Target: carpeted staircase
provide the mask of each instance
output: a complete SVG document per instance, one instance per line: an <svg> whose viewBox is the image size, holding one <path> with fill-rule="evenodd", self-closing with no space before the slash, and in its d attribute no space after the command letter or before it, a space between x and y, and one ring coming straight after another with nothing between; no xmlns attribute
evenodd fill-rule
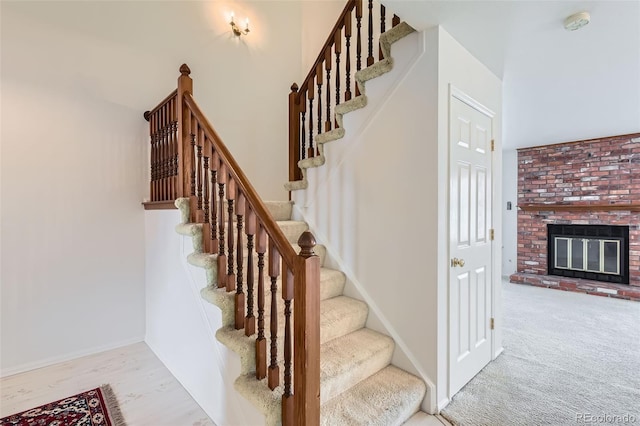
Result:
<svg viewBox="0 0 640 426"><path fill-rule="evenodd" d="M343 295L346 276L340 271L322 267L320 288L321 302L321 425L401 425L417 413L426 392L426 386L422 380L390 364L395 342L389 337L365 327L368 311L367 305L363 302ZM265 416L267 425L280 424L282 387L270 391L265 380L256 380L254 370L255 336L246 337L243 330L234 330L234 293L217 288L216 277L216 255L202 253L202 225L188 223L189 213L188 199L180 199L175 202L182 215L182 223L175 227L178 233L193 238L195 252L188 256L189 263L206 269L208 281L201 293L203 298L222 309L223 326L216 334L217 339L239 355L241 359L241 375L235 382L236 390L254 404ZM296 242L300 234L309 228L305 222L291 220L292 202L267 202L269 210L290 242L299 251ZM315 251L324 266L326 252L323 246L317 245ZM284 318L278 318L279 336L283 336ZM271 295L266 285L265 299L270 300ZM269 324L268 308L265 313L265 324ZM278 352L281 363L283 351L280 345ZM268 340L269 334L267 325L264 332ZM277 303L283 303L279 293ZM278 280L278 290L282 289Z"/></svg>
<svg viewBox="0 0 640 426"><path fill-rule="evenodd" d="M412 424L420 424L425 414L419 412L427 387L421 379L390 364L395 346L394 339L365 327L368 314L367 303L343 295L346 278L342 272L322 266L321 270L320 289L320 363L321 369L320 380L321 425L401 425L411 419ZM282 385L271 392L267 384L267 379L257 380L255 372L255 335L246 337L244 329L235 330L234 301L235 294L217 286L217 255L202 253L202 224L189 223L189 199L176 199L176 206L181 210L182 222L175 228L179 233L193 238L194 253L188 255L188 262L207 271L207 286L200 291L203 298L221 309L223 326L216 333L216 339L240 356L241 373L235 382L235 389L262 412L268 425L281 424ZM336 128L315 136L319 155L299 161L304 179L286 184L287 191L307 188L306 169L324 164L324 143L342 138L345 134L342 117L346 113L364 107L367 103L365 82L390 71L393 67L391 45L414 31L410 26L402 22L380 36L380 48L385 58L356 73L355 77L359 90L359 95L335 107ZM309 228L305 222L292 220L292 202L267 202L267 207L281 229L296 251L301 251L296 243L301 234ZM282 383L283 368L284 302L281 296L281 280L278 278L276 299L278 304L278 359ZM268 343L270 335L270 309L265 308L265 336ZM321 265L325 265L326 249L319 244L314 251L321 259ZM254 271L258 272L257 255L250 260L245 249L243 263L254 262ZM265 282L265 301L271 301L270 283ZM257 272L253 288L257 295Z"/></svg>

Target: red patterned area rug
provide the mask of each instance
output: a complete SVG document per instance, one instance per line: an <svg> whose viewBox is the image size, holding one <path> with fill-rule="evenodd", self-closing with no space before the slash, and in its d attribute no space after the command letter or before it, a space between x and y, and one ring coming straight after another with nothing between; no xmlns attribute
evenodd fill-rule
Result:
<svg viewBox="0 0 640 426"><path fill-rule="evenodd" d="M0 426L127 426L125 422L113 391L109 385L104 385L98 388L87 391L16 414L5 417L0 419Z"/></svg>

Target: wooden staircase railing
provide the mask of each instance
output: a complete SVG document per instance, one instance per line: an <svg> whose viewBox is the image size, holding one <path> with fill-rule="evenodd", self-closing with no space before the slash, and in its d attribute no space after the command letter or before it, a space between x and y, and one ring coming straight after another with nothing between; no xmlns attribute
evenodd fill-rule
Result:
<svg viewBox="0 0 640 426"><path fill-rule="evenodd" d="M388 13L384 5L374 6L373 0L366 0L367 11L363 11L363 0L349 0L328 37L312 67L301 85L293 84L289 96L289 181L302 180L301 170L298 166L298 161L318 155L317 146L314 146L314 135L329 131L337 126L333 118L332 112L337 105L360 94L354 78L355 73L363 68L363 60L367 67L384 58L380 48L374 49L379 43L379 36L386 31ZM400 23L400 18L394 14L390 20L393 28ZM355 53L352 47L352 37L355 37ZM374 21L380 21L379 27L374 25ZM334 83L335 94L331 87ZM334 70L334 78L330 75Z"/></svg>
<svg viewBox="0 0 640 426"><path fill-rule="evenodd" d="M302 250L297 254L240 167L192 97L193 85L187 64L181 66L177 89L152 110L144 114L150 123L151 145L151 201L162 201L188 196L190 208L190 222L203 224L203 252L217 256L217 286L235 294L235 328L255 339L256 380L267 378L267 384L272 391L281 384L277 339L284 339L283 367L282 421L284 425L319 425L320 413L320 292L320 261L313 251L316 241L310 232L303 233L298 242ZM276 296L279 276L282 284L281 295L284 300L284 313L279 313ZM265 275L269 278L271 301L265 301ZM278 317L284 317L284 336L278 336ZM265 323L265 308L269 308L270 320L268 331ZM257 271L254 270L254 257L257 253ZM265 272L265 254L269 259Z"/></svg>

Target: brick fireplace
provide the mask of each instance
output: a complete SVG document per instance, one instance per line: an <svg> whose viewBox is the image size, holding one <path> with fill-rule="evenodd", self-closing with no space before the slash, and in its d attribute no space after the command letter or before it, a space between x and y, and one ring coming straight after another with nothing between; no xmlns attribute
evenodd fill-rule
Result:
<svg viewBox="0 0 640 426"><path fill-rule="evenodd" d="M518 150L518 248L517 273L511 276L511 281L521 283L628 299L640 300L640 133L523 149ZM628 261L628 284L615 284L583 279L549 275L547 230L549 225L611 225L628 227Z"/></svg>

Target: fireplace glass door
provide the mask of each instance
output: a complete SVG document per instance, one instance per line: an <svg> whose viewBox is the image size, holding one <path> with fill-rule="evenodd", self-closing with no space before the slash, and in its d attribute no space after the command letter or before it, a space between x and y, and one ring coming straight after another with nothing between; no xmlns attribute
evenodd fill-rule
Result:
<svg viewBox="0 0 640 426"><path fill-rule="evenodd" d="M568 269L598 273L613 274L620 275L620 241L614 240L555 237L555 268Z"/></svg>
<svg viewBox="0 0 640 426"><path fill-rule="evenodd" d="M609 282L629 284L629 277L628 253L629 249L629 226L599 225L562 225L548 224L548 271L549 275L555 275Z"/></svg>

